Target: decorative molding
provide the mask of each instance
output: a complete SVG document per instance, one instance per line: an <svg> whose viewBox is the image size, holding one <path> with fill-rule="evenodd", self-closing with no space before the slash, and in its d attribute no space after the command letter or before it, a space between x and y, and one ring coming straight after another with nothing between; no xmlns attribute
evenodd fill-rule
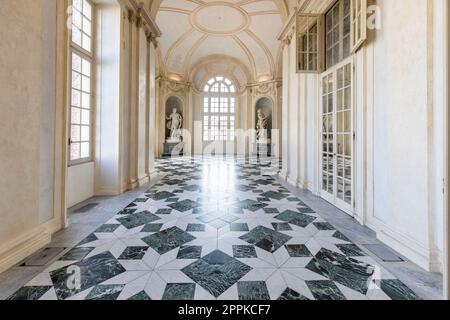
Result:
<svg viewBox="0 0 450 320"><path fill-rule="evenodd" d="M136 0L128 0L128 2L136 14L142 18L145 24L149 29L151 33L155 35L155 37L161 37L162 34L161 31L154 20L151 17L148 11L144 6L142 2L137 3L139 2Z"/></svg>
<svg viewBox="0 0 450 320"><path fill-rule="evenodd" d="M278 40L282 41L283 45L289 45L290 43L296 28L296 18L298 13L298 9L296 7L290 15L286 23L282 29L278 36Z"/></svg>
<svg viewBox="0 0 450 320"><path fill-rule="evenodd" d="M264 58L264 72L270 73L270 78L274 78L282 72L279 70L278 57L273 56L271 49L276 53L280 51L281 44L277 44L277 48L268 48L270 47L255 30L250 31L252 21L251 17L256 15L267 14L273 15L278 14L280 16L282 23L286 20L288 10L286 4L282 1L273 0L279 10L262 10L251 13L241 6L256 1L245 2L241 1L232 3L219 0L215 2L195 1L190 1L197 4L197 7L188 9L175 5L166 5L162 6L162 1L154 0L151 6L152 14L155 18L159 10L166 12L179 13L185 15L189 15L188 20L191 28L188 28L180 34L174 35L175 38L168 43L168 51L159 57L160 71L162 75L175 70L171 70L170 66L174 58L174 54L184 41L195 32L199 32L202 34L201 38L193 42L191 47L187 51L185 55L182 76L186 80L190 80L189 76L193 68L191 64L195 64L199 61L192 61L193 56L209 37L225 37L234 41L238 47L235 51L241 56L243 55L247 57L243 62L252 72L252 78L257 78L257 71L255 59L255 53L248 48L246 43L238 37L239 33L244 32L255 41L255 45L260 56ZM243 18L236 22L236 26L230 25L228 30L222 30L221 26L216 29L215 24L210 27L199 20L199 15L203 10L212 9L216 6L223 6L231 8L236 11L236 17L239 11ZM181 69L175 72L180 73Z"/></svg>
<svg viewBox="0 0 450 320"><path fill-rule="evenodd" d="M250 24L251 24L251 20L247 12L238 5L231 3L221 1L223 2L217 2L205 3L194 10L190 16L190 21L191 25L199 31L209 35L216 36L231 36L241 32L249 28ZM242 16L243 20L243 23L237 27L231 30L217 31L209 30L200 24L197 18L197 14L201 11L206 9L209 7L218 7L216 6L228 7L239 12Z"/></svg>
<svg viewBox="0 0 450 320"><path fill-rule="evenodd" d="M0 273L7 270L50 243L51 241L52 234L62 229L62 222L60 218L53 218L53 219L40 225L29 231L24 233L10 241L1 245L0 246Z"/></svg>
<svg viewBox="0 0 450 320"><path fill-rule="evenodd" d="M433 261L432 258L431 249L426 247L421 243L407 235L403 233L393 229L381 221L377 220L377 226L372 229L376 230L377 238L381 241L407 258L421 267L430 272L433 272L432 268L436 268L437 261Z"/></svg>

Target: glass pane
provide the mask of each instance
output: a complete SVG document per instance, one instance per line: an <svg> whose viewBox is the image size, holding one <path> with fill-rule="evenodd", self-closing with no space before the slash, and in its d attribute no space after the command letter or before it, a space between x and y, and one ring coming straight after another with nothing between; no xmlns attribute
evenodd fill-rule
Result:
<svg viewBox="0 0 450 320"><path fill-rule="evenodd" d="M347 134L346 136L345 134L345 155L350 157L352 154L351 149L352 151L352 139L351 134Z"/></svg>
<svg viewBox="0 0 450 320"><path fill-rule="evenodd" d="M82 46L84 50L85 48L85 50L90 52L91 50L91 38L87 35L83 33L82 36Z"/></svg>
<svg viewBox="0 0 450 320"><path fill-rule="evenodd" d="M323 124L322 125L322 132L327 133L328 133L328 117L326 116L324 116L322 120Z"/></svg>
<svg viewBox="0 0 450 320"><path fill-rule="evenodd" d="M82 79L82 90L85 92L90 92L91 90L91 82L89 77L83 76Z"/></svg>
<svg viewBox="0 0 450 320"><path fill-rule="evenodd" d="M338 138L337 145L337 152L339 155L343 155L344 153L344 136L342 134L338 134L337 137Z"/></svg>
<svg viewBox="0 0 450 320"><path fill-rule="evenodd" d="M340 177L344 177L344 158L338 156L337 159L337 176Z"/></svg>
<svg viewBox="0 0 450 320"><path fill-rule="evenodd" d="M333 177L334 176L330 175L328 177L328 192L331 194L335 193L334 192Z"/></svg>
<svg viewBox="0 0 450 320"><path fill-rule="evenodd" d="M345 126L344 128L345 132L351 133L352 129L351 116L351 111L348 111L344 112L344 120Z"/></svg>
<svg viewBox="0 0 450 320"><path fill-rule="evenodd" d="M74 53L72 55L72 68L73 70L78 72L81 73L82 69L81 70L82 61L81 57Z"/></svg>
<svg viewBox="0 0 450 320"><path fill-rule="evenodd" d="M350 36L348 36L343 39L343 59L344 59L350 56L350 51L351 53L350 46Z"/></svg>
<svg viewBox="0 0 450 320"><path fill-rule="evenodd" d="M344 113L340 112L338 113L337 114L337 131L339 132L343 132L344 130L344 123L343 114Z"/></svg>
<svg viewBox="0 0 450 320"><path fill-rule="evenodd" d="M322 111L323 113L327 113L328 109L328 101L327 97L328 97L326 94L324 97L323 95L322 104Z"/></svg>
<svg viewBox="0 0 450 320"><path fill-rule="evenodd" d="M81 76L80 74L76 72L72 72L72 88L76 89L81 90Z"/></svg>
<svg viewBox="0 0 450 320"><path fill-rule="evenodd" d="M78 10L74 8L72 14L72 26L74 26L80 29L81 29L82 25L82 14Z"/></svg>
<svg viewBox="0 0 450 320"><path fill-rule="evenodd" d="M86 93L82 93L82 107L84 108L88 108L86 109L90 108L90 95Z"/></svg>
<svg viewBox="0 0 450 320"><path fill-rule="evenodd" d="M329 173L334 175L334 159L335 159L333 155L329 155L328 167L328 171Z"/></svg>
<svg viewBox="0 0 450 320"><path fill-rule="evenodd" d="M327 191L328 191L328 185L327 187L328 178L327 174L323 174L322 183L322 190Z"/></svg>
<svg viewBox="0 0 450 320"><path fill-rule="evenodd" d="M348 63L345 67L345 86L350 86L351 84L351 65L349 64Z"/></svg>
<svg viewBox="0 0 450 320"><path fill-rule="evenodd" d="M72 41L79 46L81 46L82 42L82 33L78 28L74 27L72 27Z"/></svg>
<svg viewBox="0 0 450 320"><path fill-rule="evenodd" d="M87 76L90 77L91 73L91 66L90 62L85 59L83 59L82 64L82 73Z"/></svg>
<svg viewBox="0 0 450 320"><path fill-rule="evenodd" d="M342 200L344 199L344 180L340 178L338 178L337 181L337 197Z"/></svg>
<svg viewBox="0 0 450 320"><path fill-rule="evenodd" d="M83 0L83 13L87 18L91 20L92 18L92 8L90 4L87 0Z"/></svg>
<svg viewBox="0 0 450 320"><path fill-rule="evenodd" d="M347 204L352 204L352 194L351 183L349 181L345 181L345 202L349 203Z"/></svg>
<svg viewBox="0 0 450 320"><path fill-rule="evenodd" d="M71 123L74 124L80 124L81 122L81 109L72 107L71 110Z"/></svg>
<svg viewBox="0 0 450 320"><path fill-rule="evenodd" d="M328 90L327 77L324 77L322 80L322 94L326 94Z"/></svg>
<svg viewBox="0 0 450 320"><path fill-rule="evenodd" d="M90 125L90 116L91 112L90 110L82 109L81 114L81 124L86 125Z"/></svg>
<svg viewBox="0 0 450 320"><path fill-rule="evenodd" d="M328 130L326 130L330 133L334 132L334 117L333 115L329 115L328 118Z"/></svg>
<svg viewBox="0 0 450 320"><path fill-rule="evenodd" d="M81 158L86 158L90 157L90 143L86 142L87 143L81 143Z"/></svg>
<svg viewBox="0 0 450 320"><path fill-rule="evenodd" d="M350 158L346 158L345 161L344 174L345 172L345 179L350 180L352 179L351 161L351 159Z"/></svg>
<svg viewBox="0 0 450 320"><path fill-rule="evenodd" d="M86 35L91 36L91 23L88 19L84 18L83 19L83 27L82 29L85 34L86 32Z"/></svg>
<svg viewBox="0 0 450 320"><path fill-rule="evenodd" d="M82 126L81 129L81 141L90 141L90 127L88 126Z"/></svg>
<svg viewBox="0 0 450 320"><path fill-rule="evenodd" d="M330 153L334 153L334 135L330 134L332 135L329 135L329 151Z"/></svg>
<svg viewBox="0 0 450 320"><path fill-rule="evenodd" d="M76 125L72 125L71 128L71 140L74 142L79 142L81 139L81 133L80 126Z"/></svg>
<svg viewBox="0 0 450 320"><path fill-rule="evenodd" d="M82 0L73 0L72 3L72 4L74 7L75 8L81 11L82 9Z"/></svg>
<svg viewBox="0 0 450 320"><path fill-rule="evenodd" d="M333 96L334 95L330 94L328 96L328 112L331 113L334 111L333 100Z"/></svg>
<svg viewBox="0 0 450 320"><path fill-rule="evenodd" d="M323 145L323 151L325 154L328 150L327 145L328 147L328 137L327 135L323 135L322 137Z"/></svg>
<svg viewBox="0 0 450 320"><path fill-rule="evenodd" d="M341 69L338 69L337 74L337 89L339 89L343 88L344 84L344 72L343 68L339 68Z"/></svg>
<svg viewBox="0 0 450 320"><path fill-rule="evenodd" d="M70 151L71 157L70 155L71 160L76 160L80 158L80 151L81 147L79 143L72 143L70 149L71 149Z"/></svg>
<svg viewBox="0 0 450 320"><path fill-rule="evenodd" d="M81 105L81 92L73 89L72 92L72 106L80 107Z"/></svg>
<svg viewBox="0 0 450 320"><path fill-rule="evenodd" d="M337 93L337 103L336 101L337 107L337 111L339 111L343 109L343 99L344 99L343 95L343 91L341 90L340 89Z"/></svg>
<svg viewBox="0 0 450 320"><path fill-rule="evenodd" d="M345 91L344 103L345 109L350 109L351 107L351 90L350 88L346 88Z"/></svg>

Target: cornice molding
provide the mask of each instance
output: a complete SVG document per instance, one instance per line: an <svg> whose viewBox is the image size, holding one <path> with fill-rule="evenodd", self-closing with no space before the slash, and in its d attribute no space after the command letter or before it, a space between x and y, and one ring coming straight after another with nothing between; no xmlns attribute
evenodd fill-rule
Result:
<svg viewBox="0 0 450 320"><path fill-rule="evenodd" d="M160 38L162 34L161 31L154 20L151 17L148 11L144 6L142 2L138 2L137 0L126 0L126 6L128 13L128 18L130 22L136 24L137 27L142 27L146 29L146 34L151 32L151 40L156 46L157 44L156 38Z"/></svg>
<svg viewBox="0 0 450 320"><path fill-rule="evenodd" d="M294 31L295 33L296 22L296 18L298 13L298 9L294 8L293 12L290 15L287 21L282 30L278 36L278 40L282 41L283 45L289 45L292 38L292 35Z"/></svg>

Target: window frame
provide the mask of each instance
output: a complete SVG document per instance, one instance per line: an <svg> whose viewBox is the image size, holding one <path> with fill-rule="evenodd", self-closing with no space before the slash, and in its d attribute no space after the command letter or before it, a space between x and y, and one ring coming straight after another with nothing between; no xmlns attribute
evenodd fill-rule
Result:
<svg viewBox="0 0 450 320"><path fill-rule="evenodd" d="M233 81L226 77L217 75L219 76L209 77L204 86L203 93L202 120L202 131L203 142L209 143L214 142L235 142L236 140L235 132L236 128L236 110L237 104L236 87ZM222 106L226 98L227 112L223 112ZM226 116L226 129L224 132L222 123ZM223 86L227 86L228 92L222 90ZM218 91L212 91L217 84L218 88ZM213 117L215 121L218 124L213 126ZM217 132L212 139L212 132Z"/></svg>
<svg viewBox="0 0 450 320"><path fill-rule="evenodd" d="M95 93L96 71L96 36L95 32L96 14L95 6L92 0L83 0L82 3L87 2L91 6L90 47L90 51L87 50L73 41L72 35L73 33L72 23L68 39L69 46L68 55L68 99L68 143L68 165L69 167L92 162L94 158L95 130L94 126L95 122L95 105L96 97ZM89 110L90 115L89 124L83 126L89 126L89 157L81 157L81 146L82 140L75 142L72 140L72 112L74 107L81 110L87 110L87 108L79 107L75 107L72 105L73 83L73 56L74 54L90 63L90 91L89 93L90 97ZM79 143L80 145L79 158L72 160L72 145L75 143ZM75 124L81 128L83 125L81 119L80 124ZM69 1L73 7L73 0ZM83 89L79 89L81 94Z"/></svg>
<svg viewBox="0 0 450 320"><path fill-rule="evenodd" d="M351 35L351 23L352 1L348 0L349 2L349 25L350 29L348 34L344 33L345 31L345 9L344 0L337 0L331 4L323 14L324 20L324 37L323 41L324 45L324 51L325 71L332 68L349 57L353 54L352 50ZM338 6L338 23L332 26L338 28L338 41L333 43L334 45L329 48L328 45L328 33L332 33L334 28L330 31L327 27L327 16ZM329 64L328 53L329 49L331 49L335 46L338 46L338 60L331 63L333 64ZM349 51L347 56L344 55L344 39L348 37L349 44Z"/></svg>
<svg viewBox="0 0 450 320"><path fill-rule="evenodd" d="M324 15L318 14L302 14L298 13L296 20L296 40L297 45L296 54L296 59L297 73L319 73L324 71ZM316 59L315 67L310 68L310 59L311 55L315 55ZM311 50L312 46L310 35L315 35L315 50ZM307 40L306 50L302 50L302 40L305 36ZM306 55L306 68L302 63L304 55ZM316 33L311 33L311 29L316 25Z"/></svg>
<svg viewBox="0 0 450 320"><path fill-rule="evenodd" d="M351 15L350 19L351 23L351 39L352 53L357 52L363 45L367 39L367 4L368 6L367 0L351 0ZM360 31L359 38L358 35L358 31Z"/></svg>

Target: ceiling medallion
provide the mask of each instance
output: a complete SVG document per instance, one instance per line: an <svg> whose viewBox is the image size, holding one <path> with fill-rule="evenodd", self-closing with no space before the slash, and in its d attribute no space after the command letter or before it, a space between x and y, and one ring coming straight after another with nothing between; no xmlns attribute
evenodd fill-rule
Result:
<svg viewBox="0 0 450 320"><path fill-rule="evenodd" d="M227 2L214 2L212 3L208 3L196 9L191 16L191 23L197 30L210 35L219 35L224 36L233 35L247 29L251 21L247 13L247 12L236 6Z"/></svg>

